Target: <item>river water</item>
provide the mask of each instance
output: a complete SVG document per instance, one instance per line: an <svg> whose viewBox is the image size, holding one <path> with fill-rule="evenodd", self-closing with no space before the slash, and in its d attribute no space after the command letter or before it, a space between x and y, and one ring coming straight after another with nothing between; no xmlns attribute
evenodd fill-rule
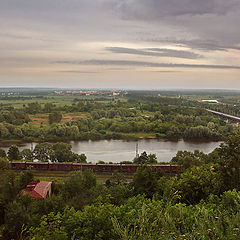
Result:
<svg viewBox="0 0 240 240"><path fill-rule="evenodd" d="M113 162L115 163L123 161L132 161L136 154L136 141L112 140L101 140L99 141L71 141L70 143L72 146L72 151L76 153L82 153L86 154L88 162L96 163L100 160L107 162ZM205 153L209 153L219 146L221 142L187 142L182 140L178 141L168 141L152 139L147 140L143 139L138 141L138 152L139 154L145 151L149 154L149 153L153 153L157 155L157 160L161 162L168 162L176 155L177 151L182 150L193 151L197 149ZM25 143L19 146L20 151L25 148L34 148L37 143ZM7 151L9 147L3 147L1 148Z"/></svg>

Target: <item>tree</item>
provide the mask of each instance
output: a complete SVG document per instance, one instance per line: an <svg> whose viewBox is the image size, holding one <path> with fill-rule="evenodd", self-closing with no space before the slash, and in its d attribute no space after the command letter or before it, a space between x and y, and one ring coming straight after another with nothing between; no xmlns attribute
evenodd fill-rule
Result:
<svg viewBox="0 0 240 240"><path fill-rule="evenodd" d="M10 134L8 129L4 124L0 123L0 136L1 138L5 138L9 136L9 134Z"/></svg>
<svg viewBox="0 0 240 240"><path fill-rule="evenodd" d="M40 143L35 146L34 151L34 155L35 159L39 160L40 161L46 162L50 160L52 157L54 153L52 146L52 144L45 142L47 143Z"/></svg>
<svg viewBox="0 0 240 240"><path fill-rule="evenodd" d="M175 164L180 165L183 171L188 168L195 166L199 166L203 164L204 164L205 161L207 157L204 153L199 151L200 150L195 150L194 153L187 151L178 151L175 157L172 158L171 163Z"/></svg>
<svg viewBox="0 0 240 240"><path fill-rule="evenodd" d="M20 189L24 189L28 184L34 180L34 176L31 170L27 170L27 171L22 172L17 176L17 180L19 188Z"/></svg>
<svg viewBox="0 0 240 240"><path fill-rule="evenodd" d="M50 124L55 123L59 123L62 119L62 114L59 112L52 112L54 113L50 113L49 116L49 122Z"/></svg>
<svg viewBox="0 0 240 240"><path fill-rule="evenodd" d="M0 157L6 158L5 157L7 156L5 151L2 149L0 149Z"/></svg>
<svg viewBox="0 0 240 240"><path fill-rule="evenodd" d="M44 106L44 112L47 112L48 113L52 111L53 107L54 107L52 103L46 103Z"/></svg>
<svg viewBox="0 0 240 240"><path fill-rule="evenodd" d="M42 239L51 240L67 240L69 239L65 230L65 228L63 222L63 218L61 213L57 213L55 216L53 212L50 212L46 217L46 215L41 218L41 221L39 226L34 229L31 229L30 233L31 239L35 239L38 240Z"/></svg>
<svg viewBox="0 0 240 240"><path fill-rule="evenodd" d="M218 155L219 157L218 162L218 166L217 171L219 172L223 182L224 182L223 190L227 190L235 188L240 190L240 135L238 134L231 137L229 137L225 144L221 144L220 148L218 150Z"/></svg>
<svg viewBox="0 0 240 240"><path fill-rule="evenodd" d="M173 179L174 183L170 190L171 191L179 194L179 197L180 201L189 204L194 204L198 203L201 199L206 199L211 193L214 194L219 194L219 193L221 189L221 183L217 173L215 172L213 167L210 165L204 165L200 167L193 167L189 169L188 169L177 178Z"/></svg>
<svg viewBox="0 0 240 240"><path fill-rule="evenodd" d="M132 183L134 190L136 194L145 194L147 197L152 198L157 189L158 184L158 180L163 176L163 173L161 169L149 166L144 166L142 167L137 169L136 173L134 175Z"/></svg>
<svg viewBox="0 0 240 240"><path fill-rule="evenodd" d="M72 157L72 153L71 148L73 147L69 144L61 142L57 142L59 143L55 143L52 148L53 150L53 154L51 158L51 160L58 162L70 162Z"/></svg>
<svg viewBox="0 0 240 240"><path fill-rule="evenodd" d="M9 239L20 239L21 233L21 232L23 229L24 224L27 225L30 223L30 216L25 206L24 206L18 202L14 201L14 202L8 204L7 208L5 212L5 227L6 227L8 234L12 237Z"/></svg>
<svg viewBox="0 0 240 240"><path fill-rule="evenodd" d="M8 157L9 161L18 160L22 159L21 158L18 147L15 145L11 145L8 151Z"/></svg>
<svg viewBox="0 0 240 240"><path fill-rule="evenodd" d="M156 154L149 154L149 155L144 151L140 156L135 158L133 161L133 163L138 164L153 164L157 163L157 159Z"/></svg>
<svg viewBox="0 0 240 240"><path fill-rule="evenodd" d="M11 168L11 166L9 162L6 158L0 157L0 170L7 170Z"/></svg>
<svg viewBox="0 0 240 240"><path fill-rule="evenodd" d="M74 162L83 163L87 163L87 159L86 161L87 158L85 154L80 154L80 155L76 153L73 153L72 152L70 161Z"/></svg>
<svg viewBox="0 0 240 240"><path fill-rule="evenodd" d="M41 105L37 102L32 102L34 103L29 103L27 109L26 107L26 112L32 114L33 114L37 113L41 111Z"/></svg>
<svg viewBox="0 0 240 240"><path fill-rule="evenodd" d="M86 159L87 159L86 155L82 153L81 155L80 153L79 160L80 158L80 163L87 163Z"/></svg>
<svg viewBox="0 0 240 240"><path fill-rule="evenodd" d="M16 197L16 196L20 189L19 188L18 183L16 180L16 173L11 171L6 171L6 173L0 175L0 183L1 181L0 188L0 203L7 203L14 200Z"/></svg>
<svg viewBox="0 0 240 240"><path fill-rule="evenodd" d="M113 171L111 178L106 181L106 184L110 186L111 185L118 185L123 184L127 182L125 175L122 173L120 173L116 171L114 173Z"/></svg>
<svg viewBox="0 0 240 240"><path fill-rule="evenodd" d="M76 208L81 208L85 205L90 202L93 197L93 193L90 192L92 188L96 186L96 177L93 173L92 171L87 170L83 172L78 171L71 174L64 182L62 187L63 187L62 195L65 200L70 206L74 206Z"/></svg>
<svg viewBox="0 0 240 240"><path fill-rule="evenodd" d="M33 152L29 149L23 149L20 154L22 159L27 160L33 161L34 157Z"/></svg>

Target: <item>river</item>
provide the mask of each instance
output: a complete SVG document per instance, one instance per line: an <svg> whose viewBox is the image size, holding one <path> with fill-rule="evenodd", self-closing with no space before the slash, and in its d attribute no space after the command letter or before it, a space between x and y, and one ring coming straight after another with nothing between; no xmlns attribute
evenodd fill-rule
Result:
<svg viewBox="0 0 240 240"><path fill-rule="evenodd" d="M96 163L100 160L107 162L111 162L132 161L136 154L136 141L112 140L101 140L99 141L71 141L70 143L72 146L72 151L76 153L82 153L86 154L88 162ZM157 156L157 160L161 162L168 162L176 155L177 151L182 150L193 151L197 149L205 153L209 153L219 146L221 142L191 142L182 140L178 141L168 141L152 139L147 140L143 139L138 141L138 150L139 154L145 151L149 154L150 153L155 153ZM37 143L24 143L19 146L20 151L25 148L31 148L32 145L33 149ZM1 148L7 151L9 147L3 147Z"/></svg>

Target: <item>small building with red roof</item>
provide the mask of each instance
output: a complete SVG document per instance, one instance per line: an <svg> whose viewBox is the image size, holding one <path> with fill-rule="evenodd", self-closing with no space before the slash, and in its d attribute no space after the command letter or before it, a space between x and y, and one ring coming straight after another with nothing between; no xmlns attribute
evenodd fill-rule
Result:
<svg viewBox="0 0 240 240"><path fill-rule="evenodd" d="M46 181L42 181L38 180L36 181L30 182L25 189L22 190L20 194L23 195L27 194L31 196L34 199L43 199L49 197L51 197L52 194L51 189L52 182Z"/></svg>

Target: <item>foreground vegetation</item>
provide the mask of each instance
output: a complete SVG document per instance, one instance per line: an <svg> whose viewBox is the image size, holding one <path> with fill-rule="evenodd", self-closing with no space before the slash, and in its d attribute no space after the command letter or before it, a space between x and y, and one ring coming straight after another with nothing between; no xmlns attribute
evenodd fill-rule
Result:
<svg viewBox="0 0 240 240"><path fill-rule="evenodd" d="M1 170L0 189L1 234L3 239L44 239L48 240L55 239L87 239L173 239L239 239L240 235L239 223L240 219L240 136L236 135L230 138L216 150L209 154L204 154L198 151L192 152L179 152L171 162L181 165L181 171L179 175L171 178L164 176L162 172L148 165L143 165L135 174L131 182L127 181L121 174L116 173L103 184L96 183L96 177L91 171L75 172L63 179L55 181L53 187L53 198L41 200L32 200L27 196L22 196L18 194L34 176L30 170L17 174L9 170L9 163L5 158L1 158L0 165Z"/></svg>

